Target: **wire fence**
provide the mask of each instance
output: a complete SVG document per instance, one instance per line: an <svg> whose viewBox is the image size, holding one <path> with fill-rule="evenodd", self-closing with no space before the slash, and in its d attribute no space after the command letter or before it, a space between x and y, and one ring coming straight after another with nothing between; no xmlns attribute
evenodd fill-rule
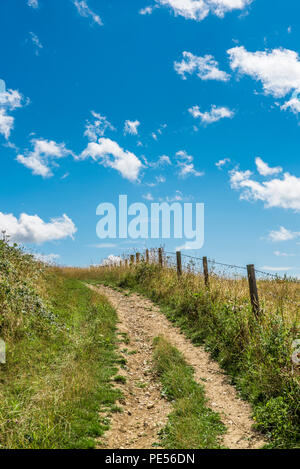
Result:
<svg viewBox="0 0 300 469"><path fill-rule="evenodd" d="M245 297L245 291L251 302L254 313L258 316L263 309L286 311L299 322L300 294L300 283L299 279L284 277L257 269L253 265L243 266L232 264L222 263L210 258L193 256L180 252L171 252L167 251L162 248L156 249L147 249L142 253L136 252L130 255L124 255L123 260L129 265L145 262L151 264L157 264L166 269L172 271L177 271L177 276L190 277L197 277L204 287L212 291L218 289L222 292L222 297L229 302L237 301Z"/></svg>

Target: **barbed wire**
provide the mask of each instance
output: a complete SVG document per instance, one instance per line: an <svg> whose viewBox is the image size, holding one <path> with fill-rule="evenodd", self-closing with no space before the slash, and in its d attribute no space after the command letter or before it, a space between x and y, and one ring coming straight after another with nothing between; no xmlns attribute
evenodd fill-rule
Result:
<svg viewBox="0 0 300 469"><path fill-rule="evenodd" d="M212 259L207 259L209 263L220 266L232 269L239 269L247 272L247 267L243 266L240 266L232 264L228 264L219 262ZM281 280L283 281L288 279L285 277L281 277L277 274L274 274L257 269L255 269L255 273L262 275L272 278L276 280ZM181 256L195 260L202 261L203 263L203 257L189 256L191 255L183 254L181 252ZM170 255L174 256L177 254L174 252L164 251L164 253ZM295 279L292 280L299 283L299 280Z"/></svg>

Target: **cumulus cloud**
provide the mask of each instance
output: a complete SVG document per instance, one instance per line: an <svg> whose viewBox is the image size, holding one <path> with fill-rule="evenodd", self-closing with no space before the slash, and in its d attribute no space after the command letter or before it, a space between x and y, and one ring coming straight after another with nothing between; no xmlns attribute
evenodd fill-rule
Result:
<svg viewBox="0 0 300 469"><path fill-rule="evenodd" d="M281 48L270 50L251 52L247 51L243 46L230 49L227 51L229 55L231 68L236 71L241 75L247 75L262 83L263 90L266 95L271 95L276 98L283 98L292 93L289 100L284 103L280 108L284 110L290 109L292 112L297 113L300 111L300 102L298 96L300 92L300 61L298 53L292 50Z"/></svg>
<svg viewBox="0 0 300 469"><path fill-rule="evenodd" d="M286 227L281 226L278 230L273 230L269 232L268 238L273 242L283 242L293 240L299 237L300 237L300 232L294 232L285 228Z"/></svg>
<svg viewBox="0 0 300 469"><path fill-rule="evenodd" d="M210 55L206 55L202 57L194 55L190 52L184 51L182 61L178 62L174 61L174 68L177 73L185 80L187 77L187 75L191 75L195 73L201 80L212 80L227 81L230 79L230 75L225 72L220 70L218 62Z"/></svg>
<svg viewBox="0 0 300 469"><path fill-rule="evenodd" d="M251 171L241 171L236 168L229 172L231 187L236 190L240 190L241 192L240 198L249 201L262 201L266 208L280 207L286 209L291 209L295 211L300 211L300 178L297 177L288 173L284 173L278 177L260 182L255 179ZM263 171L265 172L272 169L263 166ZM260 166L260 172L262 169Z"/></svg>
<svg viewBox="0 0 300 469"><path fill-rule="evenodd" d="M7 214L0 212L0 230L7 234L12 242L23 243L34 243L39 244L47 242L60 240L69 237L73 238L73 237L77 230L76 226L70 218L65 214L59 218L53 218L48 223L44 221L37 215L29 215L24 213L20 215L19 220L12 214Z"/></svg>
<svg viewBox="0 0 300 469"><path fill-rule="evenodd" d="M57 159L60 159L69 155L73 155L71 151L67 149L64 143L59 144L54 141L51 141L43 139L32 139L31 142L33 146L33 151L26 151L25 156L21 154L17 154L17 161L33 171L31 172L35 175L39 175L45 178L53 176L52 167L55 163L53 162Z"/></svg>
<svg viewBox="0 0 300 469"><path fill-rule="evenodd" d="M234 115L234 111L233 111L226 107L217 107L216 105L212 105L211 110L205 112L201 112L199 106L193 106L193 107L189 109L190 114L195 118L199 118L203 124L211 124L225 118L232 118Z"/></svg>
<svg viewBox="0 0 300 469"><path fill-rule="evenodd" d="M0 107L0 134L1 134L7 139L9 138L12 128L13 130L14 122L14 118L11 116L7 115L5 109L1 109Z"/></svg>
<svg viewBox="0 0 300 469"><path fill-rule="evenodd" d="M98 142L90 142L85 150L81 154L79 158L84 159L91 157L94 161L98 161L102 165L106 167L110 167L120 172L123 177L131 181L135 181L138 179L139 173L143 165L136 155L120 147L117 142L107 138L100 138Z"/></svg>
<svg viewBox="0 0 300 469"><path fill-rule="evenodd" d="M175 16L181 16L187 19L193 19L191 20L201 21L205 18L211 13L217 15L218 17L222 17L228 12L235 10L241 10L247 7L253 0L156 0L157 4L167 7L173 12Z"/></svg>
<svg viewBox="0 0 300 469"><path fill-rule="evenodd" d="M111 254L106 258L102 260L101 265L104 266L108 266L116 264L119 265L122 260L122 258L118 256Z"/></svg>
<svg viewBox="0 0 300 469"><path fill-rule="evenodd" d="M36 9L37 9L39 5L38 0L28 0L28 3L27 1L28 6L33 8Z"/></svg>
<svg viewBox="0 0 300 469"><path fill-rule="evenodd" d="M137 120L134 121L126 120L124 126L124 134L137 135L138 135L138 127L140 126L140 122Z"/></svg>
<svg viewBox="0 0 300 469"><path fill-rule="evenodd" d="M10 89L6 91L4 87L4 91L0 92L0 107L4 109L12 111L18 108L21 108L23 104L23 97L20 93L19 91Z"/></svg>
<svg viewBox="0 0 300 469"><path fill-rule="evenodd" d="M160 155L156 162L149 162L146 160L145 160L147 165L152 168L157 168L161 167L168 166L172 165L172 163L169 156L165 155Z"/></svg>
<svg viewBox="0 0 300 469"><path fill-rule="evenodd" d="M6 90L6 86L4 81L0 79L0 134L4 136L7 141L14 127L14 118L9 113L9 111L13 111L23 106L23 96L16 90L11 90L13 89Z"/></svg>
<svg viewBox="0 0 300 469"><path fill-rule="evenodd" d="M97 141L98 136L99 137L103 137L104 136L107 129L114 131L115 129L105 116L103 116L100 114L93 111L91 111L91 113L94 118L93 122L88 121L87 119L84 135L91 141Z"/></svg>
<svg viewBox="0 0 300 469"><path fill-rule="evenodd" d="M259 174L265 176L270 176L278 174L282 172L282 168L280 167L276 167L272 168L259 157L257 157L255 161Z"/></svg>
<svg viewBox="0 0 300 469"><path fill-rule="evenodd" d="M139 14L144 15L151 15L153 13L154 9L158 8L158 5L152 5L150 6L145 7L141 9L140 8Z"/></svg>
<svg viewBox="0 0 300 469"><path fill-rule="evenodd" d="M86 1L84 0L81 1L77 0L73 0L73 2L78 12L82 17L90 18L94 21L93 22L101 26L103 25L102 21L99 15L95 14L89 7Z"/></svg>
<svg viewBox="0 0 300 469"><path fill-rule="evenodd" d="M35 253L33 254L36 259L37 260L43 263L48 264L53 264L60 259L60 255L56 254L43 254Z"/></svg>
<svg viewBox="0 0 300 469"><path fill-rule="evenodd" d="M191 176L199 177L204 175L204 173L199 171L195 170L193 162L193 156L189 155L188 155L186 151L179 151L176 153L177 165L179 167L179 171L178 173L179 177L184 178Z"/></svg>
<svg viewBox="0 0 300 469"><path fill-rule="evenodd" d="M222 159L215 163L215 164L218 168L219 169L220 169L227 164L230 163L231 160L229 158L225 158L223 159Z"/></svg>

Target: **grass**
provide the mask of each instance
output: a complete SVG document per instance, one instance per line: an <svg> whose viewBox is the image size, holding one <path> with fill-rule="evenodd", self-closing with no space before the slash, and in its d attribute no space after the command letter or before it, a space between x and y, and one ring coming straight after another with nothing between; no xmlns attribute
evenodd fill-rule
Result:
<svg viewBox="0 0 300 469"><path fill-rule="evenodd" d="M93 292L76 279L65 278L59 270L45 269L30 256L26 255L16 246L9 246L4 239L0 243L0 336L7 344L7 363L0 366L0 449L32 449L77 448L84 449L96 447L96 438L102 436L108 427L107 415L117 410L115 403L121 394L112 381L117 371L116 362L118 358L115 351L116 341L116 313L104 298Z"/></svg>
<svg viewBox="0 0 300 469"><path fill-rule="evenodd" d="M207 402L204 393L204 389L194 381L192 368L186 364L184 359L179 351L168 343L163 337L157 337L154 342L154 358L155 368L163 387L163 393L172 403L173 408L172 412L169 416L168 423L161 433L161 443L164 448L169 449L219 449L222 434L225 432L225 428L220 419L219 415L207 407Z"/></svg>
<svg viewBox="0 0 300 469"><path fill-rule="evenodd" d="M261 304L261 315L258 321L255 317L250 306L247 279L234 279L219 275L212 275L210 279L210 290L206 290L202 275L194 274L192 269L178 279L175 271L167 267L161 268L155 264L146 264L142 262L138 265L130 267L116 267L81 269L66 269L65 274L72 278L83 278L92 283L102 283L144 294L159 304L171 322L176 323L196 345L203 344L231 378L243 398L252 404L256 426L268 439L270 448L300 448L300 403L299 369L291 361L293 349L291 344L300 336L299 323L300 283L290 280L259 280L258 287Z"/></svg>

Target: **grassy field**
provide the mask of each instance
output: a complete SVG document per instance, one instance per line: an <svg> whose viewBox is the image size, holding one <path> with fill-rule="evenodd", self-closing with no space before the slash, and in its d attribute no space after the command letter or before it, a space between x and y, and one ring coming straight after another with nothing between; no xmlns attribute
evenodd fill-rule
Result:
<svg viewBox="0 0 300 469"><path fill-rule="evenodd" d="M180 280L173 269L160 267L155 264L141 264L131 267L104 267L85 269L66 269L65 274L72 278L82 278L94 283L105 283L128 289L132 289L144 294L159 304L169 319L181 327L195 344L204 344L211 354L227 372L243 398L252 404L257 428L266 435L270 442L269 447L278 448L293 448L300 447L300 403L299 369L291 361L293 341L299 337L299 312L300 284L292 281L275 281L261 280L258 285L261 302L261 313L259 321L255 317L251 308L247 283L246 279L236 280L215 275L211 279L210 292L205 288L202 276L186 272Z"/></svg>
<svg viewBox="0 0 300 469"><path fill-rule="evenodd" d="M116 338L115 328L117 319L115 312L105 299L94 293L78 280L64 277L59 269L46 269L16 247L11 247L4 241L0 241L0 338L6 342L7 352L7 361L5 365L0 365L0 448L25 448L29 449L60 448L93 448L96 444L96 438L101 437L109 424L107 418L101 418L101 411L105 412L105 417L116 410L115 401L121 395L113 383L113 377L117 371Z"/></svg>
<svg viewBox="0 0 300 469"><path fill-rule="evenodd" d="M193 369L187 365L180 352L169 343L162 337L157 337L154 342L154 356L155 368L158 376L162 383L164 395L172 402L173 410L169 417L168 423L161 433L161 443L164 448L169 449L220 449L221 445L222 434L225 432L225 428L220 419L219 415L211 410L207 405L203 387L197 384L193 378Z"/></svg>

